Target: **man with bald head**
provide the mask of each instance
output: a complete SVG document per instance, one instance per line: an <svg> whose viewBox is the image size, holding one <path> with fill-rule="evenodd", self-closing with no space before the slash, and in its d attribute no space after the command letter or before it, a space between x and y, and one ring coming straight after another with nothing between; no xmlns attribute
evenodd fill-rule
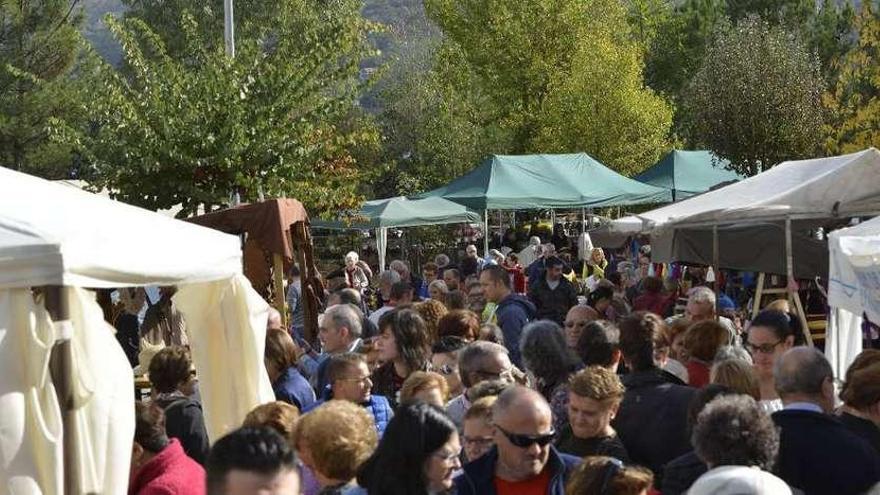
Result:
<svg viewBox="0 0 880 495"><path fill-rule="evenodd" d="M582 305L574 305L568 312L564 321L564 329L566 344L572 350L576 349L578 340L587 324L591 322L599 319L599 315L597 311L590 306Z"/></svg>
<svg viewBox="0 0 880 495"><path fill-rule="evenodd" d="M463 473L454 480L459 495L564 495L566 483L570 474L581 460L575 457L559 453L552 444L555 434L553 430L550 406L538 392L521 386L514 386L504 391L498 398L493 409L494 437L495 447L485 455L464 466Z"/></svg>
<svg viewBox="0 0 880 495"><path fill-rule="evenodd" d="M774 367L775 387L785 407L771 417L780 429L780 447L775 473L791 486L800 489L808 495L833 493L842 495L863 493L880 480L880 458L867 441L850 432L846 427L830 414L834 406L834 392L832 368L822 353L811 347L794 347L784 353L777 361Z"/></svg>

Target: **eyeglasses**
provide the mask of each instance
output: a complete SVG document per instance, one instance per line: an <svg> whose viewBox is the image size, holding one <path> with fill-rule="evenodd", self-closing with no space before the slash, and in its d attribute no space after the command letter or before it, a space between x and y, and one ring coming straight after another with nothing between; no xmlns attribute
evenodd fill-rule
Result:
<svg viewBox="0 0 880 495"><path fill-rule="evenodd" d="M435 371L442 375L448 376L449 375L454 374L457 370L456 368L450 365L447 364L435 369Z"/></svg>
<svg viewBox="0 0 880 495"><path fill-rule="evenodd" d="M494 437L471 437L463 436L462 438L465 444L472 444L484 446L490 444L494 442Z"/></svg>
<svg viewBox="0 0 880 495"><path fill-rule="evenodd" d="M781 341L776 341L778 342L758 345L756 345L746 341L745 345L746 349L752 354L760 353L763 354L771 354L775 352L775 348L783 342Z"/></svg>
<svg viewBox="0 0 880 495"><path fill-rule="evenodd" d="M358 377L340 378L339 380L343 381L347 381L359 383L364 384L371 381L371 376L367 375L362 377Z"/></svg>
<svg viewBox="0 0 880 495"><path fill-rule="evenodd" d="M546 434L540 435L527 435L510 433L496 424L495 427L515 446L521 448L527 448L536 443L540 447L544 447L551 443L555 437L555 431L552 431Z"/></svg>
<svg viewBox="0 0 880 495"><path fill-rule="evenodd" d="M510 381L514 381L514 372L513 368L508 368L499 372L486 371L482 370L477 372L480 374L493 379L500 379Z"/></svg>
<svg viewBox="0 0 880 495"><path fill-rule="evenodd" d="M432 455L447 463L453 462L459 459L461 455L461 448L456 452L437 452Z"/></svg>

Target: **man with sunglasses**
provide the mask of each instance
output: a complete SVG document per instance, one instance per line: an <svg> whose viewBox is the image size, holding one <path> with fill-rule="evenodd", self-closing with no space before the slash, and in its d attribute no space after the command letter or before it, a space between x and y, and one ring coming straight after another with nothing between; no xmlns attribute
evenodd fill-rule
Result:
<svg viewBox="0 0 880 495"><path fill-rule="evenodd" d="M552 444L555 434L552 427L552 416L549 404L538 392L521 386L514 386L504 391L498 398L493 408L494 438L496 446L485 455L464 466L463 472L455 481L458 495L564 495L566 483L570 474L580 461L577 457L559 453Z"/></svg>

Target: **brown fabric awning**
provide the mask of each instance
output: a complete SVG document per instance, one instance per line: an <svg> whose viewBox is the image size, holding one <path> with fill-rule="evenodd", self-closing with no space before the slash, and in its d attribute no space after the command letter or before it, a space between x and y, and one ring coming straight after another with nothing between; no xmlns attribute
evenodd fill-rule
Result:
<svg viewBox="0 0 880 495"><path fill-rule="evenodd" d="M258 242L261 247L273 253L282 254L287 264L294 260L291 232L292 226L299 222L309 223L308 215L302 204L294 199L282 198L269 200L260 203L246 204L186 219L193 223L231 234L237 234L247 233L249 238Z"/></svg>

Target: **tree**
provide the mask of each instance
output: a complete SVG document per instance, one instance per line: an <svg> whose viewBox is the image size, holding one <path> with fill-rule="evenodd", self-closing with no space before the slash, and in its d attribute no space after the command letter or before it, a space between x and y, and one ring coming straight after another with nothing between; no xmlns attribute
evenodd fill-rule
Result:
<svg viewBox="0 0 880 495"><path fill-rule="evenodd" d="M853 13L849 0L823 0L817 3L813 0L684 0L673 10L672 14L661 19L646 58L646 75L649 86L679 103L687 85L700 66L715 33L728 23L735 25L756 15L773 26L781 26L791 32L799 35L805 42L808 50L817 52L827 81L832 82L836 74L833 68L834 60L846 53L851 43L851 29Z"/></svg>
<svg viewBox="0 0 880 495"><path fill-rule="evenodd" d="M829 124L825 128L827 138L825 147L829 153L836 154L847 153L861 150L871 146L880 147L880 13L869 3L865 3L857 20L858 43L840 62L840 75L834 87L822 98L832 117Z"/></svg>
<svg viewBox="0 0 880 495"><path fill-rule="evenodd" d="M70 147L49 141L46 128L50 117L62 116L74 120L78 110L71 75L80 47L77 31L80 20L77 0L23 0L18 2L3 2L0 6L0 96L0 164L19 170L51 178L65 178L69 175L73 157Z"/></svg>
<svg viewBox="0 0 880 495"><path fill-rule="evenodd" d="M366 38L373 28L359 15L359 1L342 0L329 4L320 0L285 1L274 10L274 23L257 38L238 38L236 59L225 56L222 46L204 42L203 31L192 16L185 12L180 19L183 35L179 58L169 55L162 40L141 19L104 20L123 47L126 71L120 72L97 60L92 66L91 125L86 130L56 122L57 141L76 145L93 171L93 187L106 187L121 200L155 210L181 203L184 216L204 204L207 208L228 203L231 191L237 190L245 201L257 200L261 196L295 196L314 212L321 213L357 206L366 171L355 158L378 147L378 134L370 119L359 112L355 103L365 84L359 80L359 62L373 54Z"/></svg>
<svg viewBox="0 0 880 495"><path fill-rule="evenodd" d="M820 133L823 119L820 97L823 84L817 58L808 53L803 43L783 29L754 18L740 22L737 26L724 29L710 46L703 63L688 89L685 110L689 133L692 141L731 161L732 168L745 175L754 175L784 160L811 157L817 152L816 137Z"/></svg>
<svg viewBox="0 0 880 495"><path fill-rule="evenodd" d="M549 151L585 151L611 166L624 170L646 165L662 151L671 113L667 104L644 86L641 76L642 52L627 22L628 8L617 0L598 0L587 2L576 0L426 0L427 12L461 55L464 67L473 75L472 93L482 95L489 104L493 124L509 135L510 153L527 153ZM652 152L635 152L621 143L630 136L605 133L607 127L618 129L657 129L652 138L638 143ZM615 80L619 86L609 98L608 80ZM581 125L572 125L569 119L586 117Z"/></svg>

